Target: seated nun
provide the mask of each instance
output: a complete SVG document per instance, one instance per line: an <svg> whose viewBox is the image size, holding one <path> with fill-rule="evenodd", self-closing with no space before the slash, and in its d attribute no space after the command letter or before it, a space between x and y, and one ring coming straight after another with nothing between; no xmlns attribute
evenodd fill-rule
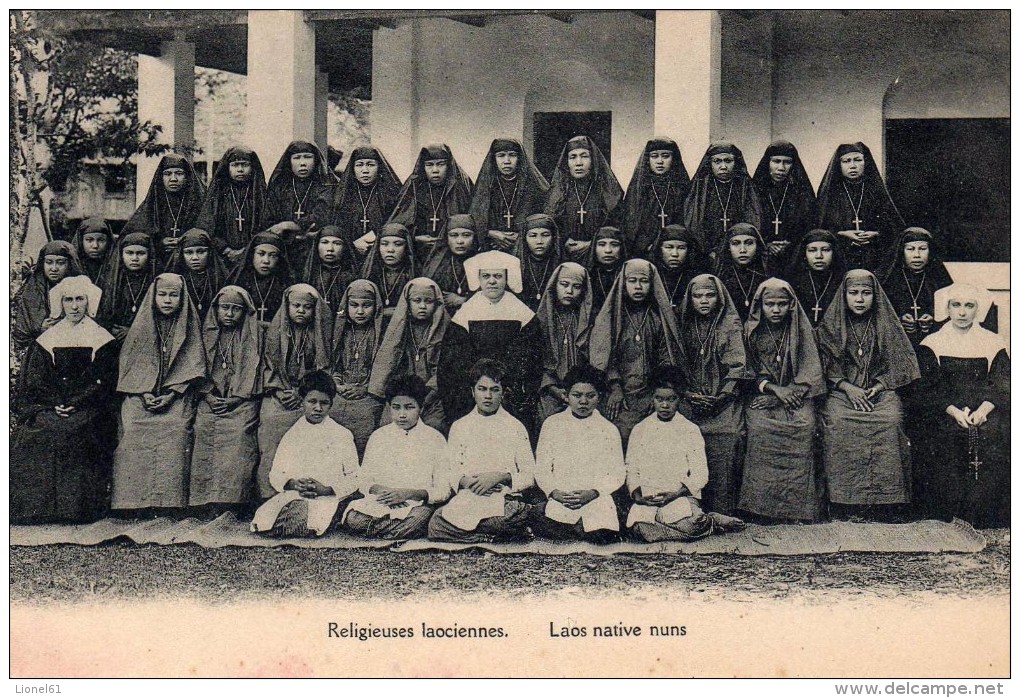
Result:
<svg viewBox="0 0 1020 698"><path fill-rule="evenodd" d="M448 484L437 477L436 468L441 465L445 456L446 442L442 435L419 419L427 388L421 378L413 374L393 376L387 385L385 397L388 404L392 422L376 430L369 439L359 477L359 488L364 497L353 502L345 514L344 524L351 532L372 538L408 539L425 537L435 505L446 501L451 493Z"/></svg>
<svg viewBox="0 0 1020 698"><path fill-rule="evenodd" d="M625 465L620 433L616 427L598 412L599 401L607 390L602 372L584 364L570 370L563 383L567 390L568 409L547 418L543 424L536 454L535 481L548 500L535 510L531 526L536 535L556 539L578 539L598 543L616 542L619 538L620 521L613 495L625 482Z"/></svg>
<svg viewBox="0 0 1020 698"><path fill-rule="evenodd" d="M302 537L320 536L339 523L344 509L357 488L358 458L352 433L327 416L337 393L332 377L324 371L314 371L301 378L298 391L301 401L302 417L286 433L277 448L269 476L271 485L278 493L258 508L250 527L252 531L271 536Z"/></svg>
<svg viewBox="0 0 1020 698"><path fill-rule="evenodd" d="M471 543L528 539L527 527L531 506L521 500L520 493L533 485L534 458L527 432L522 423L502 409L504 366L495 361L481 358L471 369L472 391L476 409L453 424L450 433L443 477L455 494L449 503L436 512L429 525L429 539Z"/></svg>

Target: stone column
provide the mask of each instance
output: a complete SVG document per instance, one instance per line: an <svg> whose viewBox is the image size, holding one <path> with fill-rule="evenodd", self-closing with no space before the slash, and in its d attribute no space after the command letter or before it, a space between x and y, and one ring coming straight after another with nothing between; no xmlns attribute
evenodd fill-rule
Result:
<svg viewBox="0 0 1020 698"><path fill-rule="evenodd" d="M696 165L712 138L719 136L721 92L721 22L718 10L685 11L657 10L655 21L655 63L654 130L656 135L668 136L676 140L686 160Z"/></svg>
<svg viewBox="0 0 1020 698"><path fill-rule="evenodd" d="M138 116L140 124L149 121L162 126L160 141L189 156L194 147L195 45L190 42L175 40L162 43L159 57L138 55ZM159 163L160 157L139 157L136 170L136 205L140 204L145 197L150 182Z"/></svg>
<svg viewBox="0 0 1020 698"><path fill-rule="evenodd" d="M315 28L313 23L306 22L302 10L250 10L248 14L247 95L247 111L245 143L257 152L267 171L273 167L289 143L294 140L316 141L316 95Z"/></svg>
<svg viewBox="0 0 1020 698"><path fill-rule="evenodd" d="M316 66L315 75L314 137L314 141L325 156L328 143L328 111L329 77L327 73Z"/></svg>

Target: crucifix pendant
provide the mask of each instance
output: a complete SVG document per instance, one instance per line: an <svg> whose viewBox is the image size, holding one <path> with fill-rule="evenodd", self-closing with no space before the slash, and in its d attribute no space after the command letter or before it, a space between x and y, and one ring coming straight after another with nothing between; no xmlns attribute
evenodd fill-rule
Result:
<svg viewBox="0 0 1020 698"><path fill-rule="evenodd" d="M968 463L973 473L974 480L978 480L979 469L983 462L977 459L976 459Z"/></svg>
<svg viewBox="0 0 1020 698"><path fill-rule="evenodd" d="M774 235L777 239L779 236L779 228L782 222L778 217L778 213L776 218L771 221L774 227Z"/></svg>
<svg viewBox="0 0 1020 698"><path fill-rule="evenodd" d="M814 323L815 321L816 325L819 319L819 314L821 309L817 302L816 303L812 310L814 318Z"/></svg>
<svg viewBox="0 0 1020 698"><path fill-rule="evenodd" d="M727 232L729 227L728 225L729 219L727 214L724 210L722 218L721 216L721 220L723 227L723 233Z"/></svg>
<svg viewBox="0 0 1020 698"><path fill-rule="evenodd" d="M436 213L434 212L432 217L429 219L432 225L431 224L432 233L434 234L437 232L439 219Z"/></svg>
<svg viewBox="0 0 1020 698"><path fill-rule="evenodd" d="M359 221L362 223L363 229L363 235L367 234L367 227L370 221L367 217L366 213L363 218Z"/></svg>
<svg viewBox="0 0 1020 698"><path fill-rule="evenodd" d="M861 230L860 225L863 221L860 219L858 215L855 215L854 219L852 221L855 227L855 231L860 232Z"/></svg>
<svg viewBox="0 0 1020 698"><path fill-rule="evenodd" d="M915 301L911 307L915 320L920 317L920 308Z"/></svg>
<svg viewBox="0 0 1020 698"><path fill-rule="evenodd" d="M660 206L660 212L657 217L660 219L660 227L665 229L666 225L667 216L665 212L664 207Z"/></svg>
<svg viewBox="0 0 1020 698"><path fill-rule="evenodd" d="M577 212L579 216L580 225L584 226L584 218L586 213L589 213L584 208L583 203Z"/></svg>
<svg viewBox="0 0 1020 698"><path fill-rule="evenodd" d="M301 203L299 203L297 208L294 213L295 219L296 221L300 221L303 216L305 212L304 211Z"/></svg>
<svg viewBox="0 0 1020 698"><path fill-rule="evenodd" d="M259 314L259 321L264 321L265 316L266 308L263 304L262 306L260 306L258 310Z"/></svg>
<svg viewBox="0 0 1020 698"><path fill-rule="evenodd" d="M506 221L507 230L512 230L513 215L508 207L505 214L502 216Z"/></svg>
<svg viewBox="0 0 1020 698"><path fill-rule="evenodd" d="M236 220L238 232L242 232L243 230L244 219L242 215L240 210L238 210L237 215L235 220Z"/></svg>
<svg viewBox="0 0 1020 698"><path fill-rule="evenodd" d="M180 230L176 222L175 222L171 229L172 237L177 238L179 235Z"/></svg>

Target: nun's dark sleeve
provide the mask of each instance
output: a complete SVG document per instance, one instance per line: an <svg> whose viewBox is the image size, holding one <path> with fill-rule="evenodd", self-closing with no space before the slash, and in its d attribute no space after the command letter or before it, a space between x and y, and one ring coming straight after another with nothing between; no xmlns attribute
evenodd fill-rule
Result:
<svg viewBox="0 0 1020 698"><path fill-rule="evenodd" d="M534 415L537 408L543 373L542 349L544 342L540 321L537 315L522 327L508 353L509 363L514 373L516 383L521 395L522 406L528 415Z"/></svg>
<svg viewBox="0 0 1020 698"><path fill-rule="evenodd" d="M437 389L448 419L451 423L465 415L471 410L473 403L470 390L469 371L475 360L472 344L467 330L457 323L450 323L443 339L437 373Z"/></svg>

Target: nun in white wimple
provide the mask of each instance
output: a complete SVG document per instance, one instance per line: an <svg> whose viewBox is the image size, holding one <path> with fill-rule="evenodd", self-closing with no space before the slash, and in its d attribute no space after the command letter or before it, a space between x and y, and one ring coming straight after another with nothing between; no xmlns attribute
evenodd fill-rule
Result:
<svg viewBox="0 0 1020 698"><path fill-rule="evenodd" d="M102 516L107 508L111 453L116 431L113 396L117 367L116 345L112 335L94 321L102 291L85 275L64 278L50 290L50 317L58 322L40 335L31 345L23 363L13 407L19 425L12 434L10 457L11 523L90 522Z"/></svg>
<svg viewBox="0 0 1020 698"><path fill-rule="evenodd" d="M465 262L465 275L472 294L452 319L443 341L438 371L438 388L448 420L454 421L467 414L474 407L469 376L470 369L478 359L486 358L501 361L509 369L504 384L504 407L526 426L533 442L537 433L534 422L542 369L540 324L536 315L515 295L522 291L521 261L515 256L499 251L490 251L474 256Z"/></svg>
<svg viewBox="0 0 1020 698"><path fill-rule="evenodd" d="M938 290L935 295L935 321L948 320L942 328L924 339L918 349L918 362L922 373L917 404L924 408L924 437L914 444L915 467L919 473L917 486L922 515L945 520L959 517L979 527L1002 527L1010 525L1010 408L1009 391L1010 359L1006 345L1000 336L980 326L991 306L990 293L968 284L958 283Z"/></svg>

